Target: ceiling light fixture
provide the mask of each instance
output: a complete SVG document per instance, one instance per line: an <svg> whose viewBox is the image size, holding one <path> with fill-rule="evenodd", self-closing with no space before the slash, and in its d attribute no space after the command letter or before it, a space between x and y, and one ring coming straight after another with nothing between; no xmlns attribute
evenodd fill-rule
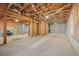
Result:
<svg viewBox="0 0 79 59"><path fill-rule="evenodd" d="M45 16L46 19L50 18L48 17L50 16Z"/></svg>
<svg viewBox="0 0 79 59"><path fill-rule="evenodd" d="M20 20L16 19L15 21L18 22Z"/></svg>

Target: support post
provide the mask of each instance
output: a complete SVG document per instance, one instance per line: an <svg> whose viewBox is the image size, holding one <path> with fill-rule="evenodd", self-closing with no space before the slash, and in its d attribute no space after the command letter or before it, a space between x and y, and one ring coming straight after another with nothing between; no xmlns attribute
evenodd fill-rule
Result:
<svg viewBox="0 0 79 59"><path fill-rule="evenodd" d="M4 19L3 26L3 44L7 44L7 21L8 20Z"/></svg>

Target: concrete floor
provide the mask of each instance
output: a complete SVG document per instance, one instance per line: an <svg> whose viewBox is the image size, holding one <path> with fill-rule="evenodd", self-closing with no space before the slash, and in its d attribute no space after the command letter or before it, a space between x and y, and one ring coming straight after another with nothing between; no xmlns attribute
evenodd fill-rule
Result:
<svg viewBox="0 0 79 59"><path fill-rule="evenodd" d="M46 36L38 36L34 37L30 38L32 37L20 36L21 38L18 39L18 38L11 40L8 44L1 46L0 47L0 55L2 56L6 55L4 56L76 56L77 55L76 51L75 51L67 37L63 34L50 34Z"/></svg>

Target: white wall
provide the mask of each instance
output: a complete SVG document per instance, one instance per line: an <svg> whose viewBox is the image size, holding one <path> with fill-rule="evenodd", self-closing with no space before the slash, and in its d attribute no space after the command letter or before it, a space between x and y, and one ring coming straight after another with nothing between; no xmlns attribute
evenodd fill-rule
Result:
<svg viewBox="0 0 79 59"><path fill-rule="evenodd" d="M20 23L16 24L14 25L16 26L7 26L7 30L10 30L14 35L19 34L24 34L28 33L29 27L28 25Z"/></svg>
<svg viewBox="0 0 79 59"><path fill-rule="evenodd" d="M53 24L49 25L49 29L51 33L61 33L65 34L66 32L66 24L64 23L60 23L62 24Z"/></svg>
<svg viewBox="0 0 79 59"><path fill-rule="evenodd" d="M28 33L29 29L29 25L24 24L23 23L21 28L23 29L21 30L23 34Z"/></svg>
<svg viewBox="0 0 79 59"><path fill-rule="evenodd" d="M71 12L70 16L68 20L68 33L67 31L68 35L70 35L74 36L75 32L75 25L74 18L75 20L74 15L74 8Z"/></svg>

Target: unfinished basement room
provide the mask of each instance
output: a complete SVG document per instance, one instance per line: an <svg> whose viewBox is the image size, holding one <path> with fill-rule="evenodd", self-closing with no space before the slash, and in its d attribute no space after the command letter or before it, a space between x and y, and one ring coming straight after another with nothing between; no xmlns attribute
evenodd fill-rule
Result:
<svg viewBox="0 0 79 59"><path fill-rule="evenodd" d="M0 56L78 56L79 54L79 25L78 27L79 23L79 4L77 3L0 3Z"/></svg>

